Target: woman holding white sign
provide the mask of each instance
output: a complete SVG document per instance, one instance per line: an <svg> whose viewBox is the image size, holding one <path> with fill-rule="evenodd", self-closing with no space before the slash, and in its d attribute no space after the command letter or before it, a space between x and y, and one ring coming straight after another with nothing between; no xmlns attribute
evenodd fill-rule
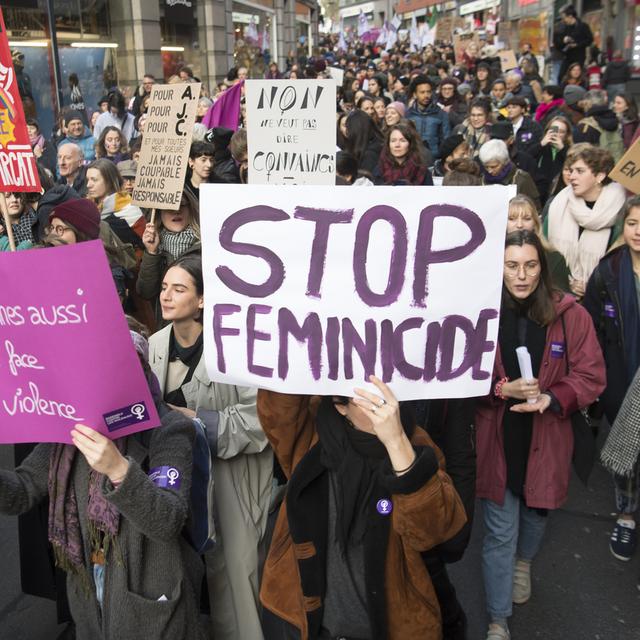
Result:
<svg viewBox="0 0 640 640"><path fill-rule="evenodd" d="M286 502L280 508L262 580L261 595L266 639L303 638L385 638L435 640L443 637L438 604L422 553L453 537L465 523L464 507L443 468L443 458L425 431L415 426L415 419L406 405L400 406L389 387L376 377L369 377L377 393L355 388L353 397L315 397L258 390L258 413L288 482Z"/></svg>
<svg viewBox="0 0 640 640"><path fill-rule="evenodd" d="M531 596L530 566L541 545L549 510L560 508L567 496L574 444L571 415L594 402L605 386L604 362L590 316L573 298L553 289L544 248L538 236L533 231L518 231L507 235L504 259L504 287L492 390L489 396L478 402L476 413L477 447L477 496L482 499L485 530L482 553L485 588L490 624L487 640L506 640L510 637L507 622L512 612L512 603L525 604ZM530 354L533 377L527 380L521 375L516 349L524 345Z"/></svg>
<svg viewBox="0 0 640 640"><path fill-rule="evenodd" d="M155 311L156 327L164 327L160 302L158 297L161 291L162 279L168 265L189 251L200 251L199 202L189 189L184 189L181 197L180 208L176 210L159 210L154 223L147 223L142 239L145 248L140 266L136 287L137 293L145 300L154 301Z"/></svg>
<svg viewBox="0 0 640 640"><path fill-rule="evenodd" d="M206 430L214 462L217 545L214 550L205 554L213 633L215 640L260 639L262 635L258 607L258 551L266 526L273 473L273 458L271 448L257 418L254 389L212 382L206 372L203 350L202 310L204 304L201 256L192 253L183 256L171 265L163 278L160 298L163 320L171 323L150 338L150 364L159 381L164 400L171 406L189 417L201 420Z"/></svg>

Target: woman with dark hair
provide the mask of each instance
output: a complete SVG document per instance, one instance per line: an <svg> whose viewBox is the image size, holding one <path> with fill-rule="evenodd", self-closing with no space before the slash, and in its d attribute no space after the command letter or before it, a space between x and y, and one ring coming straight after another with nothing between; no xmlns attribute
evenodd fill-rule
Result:
<svg viewBox="0 0 640 640"><path fill-rule="evenodd" d="M374 120L376 124L383 133L386 127L386 123L385 119L387 103L383 97L376 97L373 104L374 110Z"/></svg>
<svg viewBox="0 0 640 640"><path fill-rule="evenodd" d="M95 146L96 158L105 158L110 160L115 164L130 159L129 149L126 141L120 129L114 126L106 126L103 130Z"/></svg>
<svg viewBox="0 0 640 640"><path fill-rule="evenodd" d="M471 84L472 88L472 92L475 97L480 97L489 98L491 94L492 85L494 78L490 65L486 62L481 62L477 65L476 72L476 77Z"/></svg>
<svg viewBox="0 0 640 640"><path fill-rule="evenodd" d="M573 143L572 127L570 122L565 116L557 115L548 121L541 141L530 148L530 153L537 163L537 168L533 177L539 192L541 202L543 206L548 197L551 181L562 171L568 150Z"/></svg>
<svg viewBox="0 0 640 640"><path fill-rule="evenodd" d="M631 94L625 93L616 95L613 101L612 109L618 118L619 122L625 149L630 147L639 123L637 103Z"/></svg>
<svg viewBox="0 0 640 640"><path fill-rule="evenodd" d="M373 97L363 94L356 102L356 108L362 111L375 121L374 101Z"/></svg>
<svg viewBox="0 0 640 640"><path fill-rule="evenodd" d="M570 270L572 291L579 299L584 296L586 284L599 261L616 238L614 229L618 214L626 199L624 187L608 178L614 164L613 157L607 150L589 145L582 147L578 153L570 153L571 163L568 168L570 184L557 194L550 205L546 221L547 237L556 249L564 255Z"/></svg>
<svg viewBox="0 0 640 640"><path fill-rule="evenodd" d="M457 91L458 83L456 79L449 77L442 80L438 88L437 102L438 106L448 114L450 125L452 129L463 122L467 116L468 110L467 104Z"/></svg>
<svg viewBox="0 0 640 640"><path fill-rule="evenodd" d="M169 264L188 252L200 251L199 202L187 188L182 195L179 210L158 210L154 223L147 223L142 239L145 248L140 266L136 287L138 293L142 298L155 302L156 327L164 327L160 304L158 299L161 289L162 278Z"/></svg>
<svg viewBox="0 0 640 640"><path fill-rule="evenodd" d="M158 384L148 365L148 344L140 334L132 332L131 337L163 423L141 437L137 434L111 440L87 425L76 424L71 431L72 444L41 443L36 446L14 471L0 470L0 512L9 515L23 514L48 498L48 535L58 567L65 572L69 604L77 638L121 638L124 629L129 637L157 640L168 637L184 640L204 640L207 636L200 622L199 607L203 571L201 559L182 533L189 516L193 446L195 434L193 423L178 412L168 410L157 394ZM177 469L181 480L171 487L165 487L153 479L151 471L161 467ZM43 575L49 567L42 566Z"/></svg>
<svg viewBox="0 0 640 640"><path fill-rule="evenodd" d="M385 103L385 108L391 101L390 97L386 95L385 91L386 87L386 78L384 74L379 73L368 79L367 88L367 93L373 98L382 98Z"/></svg>
<svg viewBox="0 0 640 640"><path fill-rule="evenodd" d="M545 85L542 89L541 96L541 100L535 113L535 120L544 128L551 118L562 114L562 106L565 104L561 87L557 85Z"/></svg>
<svg viewBox="0 0 640 640"><path fill-rule="evenodd" d="M265 531L271 495L273 472L273 456L266 437L257 418L255 389L213 382L207 374L203 349L203 327L204 289L201 256L192 252L184 254L170 265L163 277L159 299L165 327L150 337L149 363L159 382L159 393L167 405L189 418L200 420L206 430L213 460L214 494L209 498L216 504L216 524L217 544L214 550L205 553L208 590L211 606L212 636L218 638L262 638L258 608L258 560L259 546Z"/></svg>
<svg viewBox="0 0 640 640"><path fill-rule="evenodd" d="M600 398L608 423L613 425L626 394L640 366L640 197L635 196L627 200L621 212L623 244L605 255L600 261L588 282L583 304L592 317L605 358L607 373L607 386ZM615 497L618 518L610 540L610 548L613 555L620 560L627 561L631 559L637 545L636 514L640 505L640 466L636 460L627 474L614 473ZM609 456L617 457L615 451L610 451Z"/></svg>
<svg viewBox="0 0 640 640"><path fill-rule="evenodd" d="M414 128L408 125L406 121L400 121L399 123L388 128L378 166L374 174L377 183L387 185L411 185L415 186L428 185L433 185L433 180L426 163L421 142Z"/></svg>
<svg viewBox="0 0 640 640"><path fill-rule="evenodd" d="M503 294L492 388L488 396L478 402L476 410L477 450L477 496L482 499L485 531L482 552L486 602L490 621L487 640L506 640L510 637L507 622L512 612L512 603L525 604L531 596L531 564L541 545L549 511L560 507L567 498L574 444L571 415L595 401L605 386L604 363L591 318L572 296L553 290L543 244L533 231L517 231L507 236L505 245ZM531 359L533 379L524 379L515 350L525 346Z"/></svg>
<svg viewBox="0 0 640 640"><path fill-rule="evenodd" d="M318 402L308 396L284 394L263 390L258 391L258 415L288 482L286 502L281 506L264 570L261 591L265 638L419 638L431 640L442 637L438 604L422 553L452 538L465 523L464 508L449 478L439 464L439 454L431 439L417 424L407 403L399 404L389 387L373 375L369 377L377 393L355 388L353 397L323 397Z"/></svg>
<svg viewBox="0 0 640 640"><path fill-rule="evenodd" d="M358 160L359 171L364 171L372 175L378 163L383 146L382 134L371 118L359 108L348 114L345 124L346 136L346 150Z"/></svg>
<svg viewBox="0 0 640 640"><path fill-rule="evenodd" d="M337 145L340 149L344 150L346 147L346 137L347 133L346 128L346 120L350 112L338 114L336 122L336 133Z"/></svg>
<svg viewBox="0 0 640 640"><path fill-rule="evenodd" d="M146 223L145 219L140 208L131 204L132 197L123 189L123 180L115 164L106 158L102 158L94 161L88 165L86 174L87 186L87 197L95 203L100 211L102 220L106 221L122 242L131 244L138 249L142 249L142 236L144 232Z"/></svg>
<svg viewBox="0 0 640 640"><path fill-rule="evenodd" d="M117 90L111 92L108 97L108 110L99 116L94 126L93 134L96 139L99 139L104 129L109 126L114 126L121 130L127 143L133 138L137 136L135 128L135 117L126 110L124 96Z"/></svg>
<svg viewBox="0 0 640 640"><path fill-rule="evenodd" d="M578 62L570 64L564 76L561 80L561 86L563 90L568 86L573 85L579 86L587 90L588 88L588 81L584 70L582 64Z"/></svg>

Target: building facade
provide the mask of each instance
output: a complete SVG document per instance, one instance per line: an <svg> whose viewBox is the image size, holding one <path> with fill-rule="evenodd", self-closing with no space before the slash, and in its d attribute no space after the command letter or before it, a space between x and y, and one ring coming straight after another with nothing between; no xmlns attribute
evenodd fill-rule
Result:
<svg viewBox="0 0 640 640"><path fill-rule="evenodd" d="M70 103L75 73L88 111L96 110L99 99L115 85L133 93L145 73L151 73L159 79L167 79L187 65L211 93L233 65L248 66L250 77L263 77L271 61L276 61L281 69L285 68L287 57L309 55L318 38L318 6L315 0L92 0L0 0L14 61L22 77L25 91L33 102L32 113L47 136L60 109Z"/></svg>

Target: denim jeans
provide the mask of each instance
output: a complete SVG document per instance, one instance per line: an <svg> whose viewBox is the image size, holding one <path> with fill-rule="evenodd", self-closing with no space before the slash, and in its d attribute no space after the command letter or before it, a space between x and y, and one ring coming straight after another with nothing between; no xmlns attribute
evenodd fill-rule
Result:
<svg viewBox="0 0 640 640"><path fill-rule="evenodd" d="M482 564L488 615L491 619L511 617L512 610L513 576L516 558L532 562L540 547L547 519L525 505L521 498L506 489L504 502L502 506L488 499L482 499L483 508L484 534L482 553Z"/></svg>
<svg viewBox="0 0 640 640"><path fill-rule="evenodd" d="M93 564L93 573L94 581L96 589L96 598L101 608L102 608L104 596L104 579L105 565Z"/></svg>

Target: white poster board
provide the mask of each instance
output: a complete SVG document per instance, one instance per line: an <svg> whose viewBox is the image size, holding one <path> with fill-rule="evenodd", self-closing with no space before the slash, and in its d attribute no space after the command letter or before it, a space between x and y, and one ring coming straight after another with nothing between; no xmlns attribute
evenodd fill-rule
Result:
<svg viewBox="0 0 640 640"><path fill-rule="evenodd" d="M327 67L326 72L331 79L335 80L337 87L342 87L344 80L344 70L340 68L334 67Z"/></svg>
<svg viewBox="0 0 640 640"><path fill-rule="evenodd" d="M333 187L301 186L281 189L259 186L206 184L200 188L205 286L204 349L208 373L213 381L266 388L289 393L352 396L354 387L365 385L371 372L388 382L399 399L484 396L489 391L497 339L508 201L515 195L515 187Z"/></svg>
<svg viewBox="0 0 640 640"><path fill-rule="evenodd" d="M248 170L248 184L267 184L271 185L298 184L335 185L336 125L336 84L333 79L322 80L247 80L246 85L247 132L249 165Z"/></svg>

